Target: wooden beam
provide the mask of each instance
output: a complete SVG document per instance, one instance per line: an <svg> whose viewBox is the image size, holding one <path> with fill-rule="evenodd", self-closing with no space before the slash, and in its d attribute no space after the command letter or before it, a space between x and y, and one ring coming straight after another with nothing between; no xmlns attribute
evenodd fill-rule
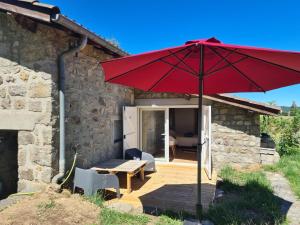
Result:
<svg viewBox="0 0 300 225"><path fill-rule="evenodd" d="M45 22L51 22L51 19L49 14L41 13L43 12L36 11L22 7L15 5L9 4L4 2L0 2L0 8L10 12L19 14L23 15L40 20L44 21Z"/></svg>
<svg viewBox="0 0 300 225"><path fill-rule="evenodd" d="M247 110L256 112L266 115L270 115L274 116L278 115L277 113L261 109L254 107L249 106L237 103L222 99L216 98L217 97L207 96L207 94L204 98L214 101L230 105L245 109L247 109Z"/></svg>

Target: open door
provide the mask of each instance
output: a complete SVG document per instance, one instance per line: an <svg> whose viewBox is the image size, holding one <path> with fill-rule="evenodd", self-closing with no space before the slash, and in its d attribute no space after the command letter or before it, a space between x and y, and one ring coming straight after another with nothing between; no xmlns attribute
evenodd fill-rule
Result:
<svg viewBox="0 0 300 225"><path fill-rule="evenodd" d="M203 106L203 116L202 131L203 133L202 138L202 143L204 143L202 151L202 160L203 158L202 164L209 179L213 178L212 177L212 165L211 146L211 106Z"/></svg>
<svg viewBox="0 0 300 225"><path fill-rule="evenodd" d="M138 148L138 111L137 107L129 106L124 106L123 109L123 158L124 156L125 150L132 148Z"/></svg>
<svg viewBox="0 0 300 225"><path fill-rule="evenodd" d="M144 152L151 154L156 160L165 161L169 162L169 110L166 108L140 108L140 122L139 126L140 130L140 140L139 138L140 149Z"/></svg>

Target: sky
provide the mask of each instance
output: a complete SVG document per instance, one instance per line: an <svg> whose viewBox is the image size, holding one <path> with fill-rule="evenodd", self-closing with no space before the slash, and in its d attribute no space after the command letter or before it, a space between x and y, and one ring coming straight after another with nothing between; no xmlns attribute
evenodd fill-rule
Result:
<svg viewBox="0 0 300 225"><path fill-rule="evenodd" d="M300 1L295 0L184 0L89 0L41 0L43 2L59 6L63 14L73 19L104 38L116 41L122 49L132 54L180 45L189 40L215 37L225 43L289 50L300 51ZM234 95L263 102L275 101L277 105L290 106L294 100L300 105L300 85L296 85L264 93L239 93Z"/></svg>

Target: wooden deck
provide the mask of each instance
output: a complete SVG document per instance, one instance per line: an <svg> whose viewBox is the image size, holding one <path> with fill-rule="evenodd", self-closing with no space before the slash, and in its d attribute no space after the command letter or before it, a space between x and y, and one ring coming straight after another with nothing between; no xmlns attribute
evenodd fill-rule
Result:
<svg viewBox="0 0 300 225"><path fill-rule="evenodd" d="M193 152L193 149L188 149L188 151L184 151L184 149L182 148L177 147L176 149L176 153L175 158L171 155L170 156L171 162L182 163L197 164L197 155L196 150L195 148Z"/></svg>
<svg viewBox="0 0 300 225"><path fill-rule="evenodd" d="M133 177L132 184L133 190L131 193L127 193L126 188L126 176L122 175L123 174L118 175L120 179L121 191L122 196L121 199L113 199L108 201L107 204L112 204L117 202L130 203L134 208L141 209L153 209L170 210L178 212L183 211L195 214L196 195L197 187L196 183L197 175L197 168L195 164L188 164L184 165L181 163L157 163L157 172L153 173L146 173L145 180L141 181L138 177ZM214 196L217 177L214 171L212 180L208 179L204 171L202 173L202 200L203 208L207 209Z"/></svg>

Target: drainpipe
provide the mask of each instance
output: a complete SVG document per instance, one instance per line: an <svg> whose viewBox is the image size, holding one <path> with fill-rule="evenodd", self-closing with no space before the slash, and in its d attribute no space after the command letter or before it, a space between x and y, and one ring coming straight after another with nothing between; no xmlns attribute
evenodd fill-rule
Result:
<svg viewBox="0 0 300 225"><path fill-rule="evenodd" d="M58 57L58 64L59 86L59 126L60 130L59 141L59 173L55 176L53 177L52 182L53 183L57 183L62 179L65 174L65 58L69 56L73 55L84 49L87 44L87 36L82 36L82 37L81 41L79 45L64 52Z"/></svg>

